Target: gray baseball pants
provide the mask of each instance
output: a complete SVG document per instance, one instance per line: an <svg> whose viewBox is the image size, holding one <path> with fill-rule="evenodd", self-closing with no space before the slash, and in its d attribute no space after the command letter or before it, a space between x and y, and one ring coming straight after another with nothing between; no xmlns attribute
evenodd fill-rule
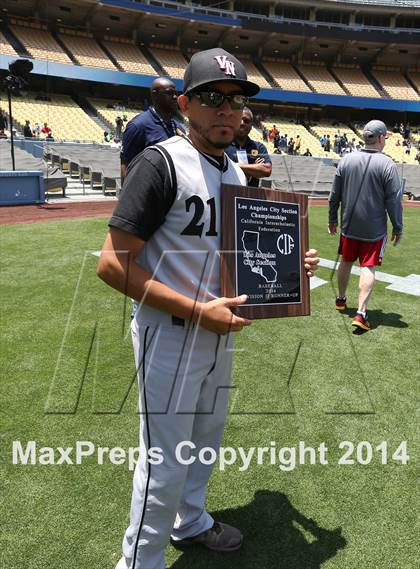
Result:
<svg viewBox="0 0 420 569"><path fill-rule="evenodd" d="M164 552L170 538L182 539L196 535L212 527L214 520L205 510L205 499L208 482L215 464L204 465L198 458L199 450L208 446L218 451L223 436L231 378L232 348L230 335L221 336L147 306L143 306L132 323L132 337L139 384L140 430L140 456L134 472L130 523L123 540L123 552L127 569L164 569ZM175 452L178 444L189 440L196 448L183 445L178 458ZM147 460L148 454L156 457L161 464L153 464L154 460ZM195 458L190 465L181 464L184 460ZM117 567L123 567L123 558Z"/></svg>

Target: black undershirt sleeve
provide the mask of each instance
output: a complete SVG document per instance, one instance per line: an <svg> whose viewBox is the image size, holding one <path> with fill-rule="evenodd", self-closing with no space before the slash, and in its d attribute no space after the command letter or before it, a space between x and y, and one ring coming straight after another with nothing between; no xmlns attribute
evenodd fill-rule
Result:
<svg viewBox="0 0 420 569"><path fill-rule="evenodd" d="M171 207L176 197L176 181L171 173L166 160L158 150L152 148L148 148L130 162L118 203L108 224L111 227L116 227L138 236L142 240L147 241L158 228L163 224L167 213Z"/></svg>

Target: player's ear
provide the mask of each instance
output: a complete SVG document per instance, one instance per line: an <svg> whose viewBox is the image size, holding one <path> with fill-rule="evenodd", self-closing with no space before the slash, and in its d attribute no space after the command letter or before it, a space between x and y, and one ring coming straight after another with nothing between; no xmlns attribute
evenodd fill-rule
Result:
<svg viewBox="0 0 420 569"><path fill-rule="evenodd" d="M182 112L184 113L188 112L189 107L190 103L190 99L188 96L184 95L179 95L178 98L178 105L181 111Z"/></svg>

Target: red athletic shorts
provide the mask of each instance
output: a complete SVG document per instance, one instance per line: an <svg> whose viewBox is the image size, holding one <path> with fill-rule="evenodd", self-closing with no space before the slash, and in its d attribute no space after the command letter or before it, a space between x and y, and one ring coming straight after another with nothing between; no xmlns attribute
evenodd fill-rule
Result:
<svg viewBox="0 0 420 569"><path fill-rule="evenodd" d="M374 242L369 242L353 239L343 236L340 237L339 253L342 257L342 260L346 262L354 262L358 257L360 266L381 266L383 256L387 240L386 237Z"/></svg>

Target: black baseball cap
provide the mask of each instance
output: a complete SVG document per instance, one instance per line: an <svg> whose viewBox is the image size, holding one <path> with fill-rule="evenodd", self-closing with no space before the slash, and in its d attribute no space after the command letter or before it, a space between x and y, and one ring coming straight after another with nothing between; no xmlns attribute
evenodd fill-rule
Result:
<svg viewBox="0 0 420 569"><path fill-rule="evenodd" d="M183 93L186 94L198 88L202 88L210 84L229 81L239 85L246 96L250 97L255 95L260 91L260 87L247 79L247 74L244 66L235 56L220 48L215 48L198 52L193 55L185 70L184 77Z"/></svg>

